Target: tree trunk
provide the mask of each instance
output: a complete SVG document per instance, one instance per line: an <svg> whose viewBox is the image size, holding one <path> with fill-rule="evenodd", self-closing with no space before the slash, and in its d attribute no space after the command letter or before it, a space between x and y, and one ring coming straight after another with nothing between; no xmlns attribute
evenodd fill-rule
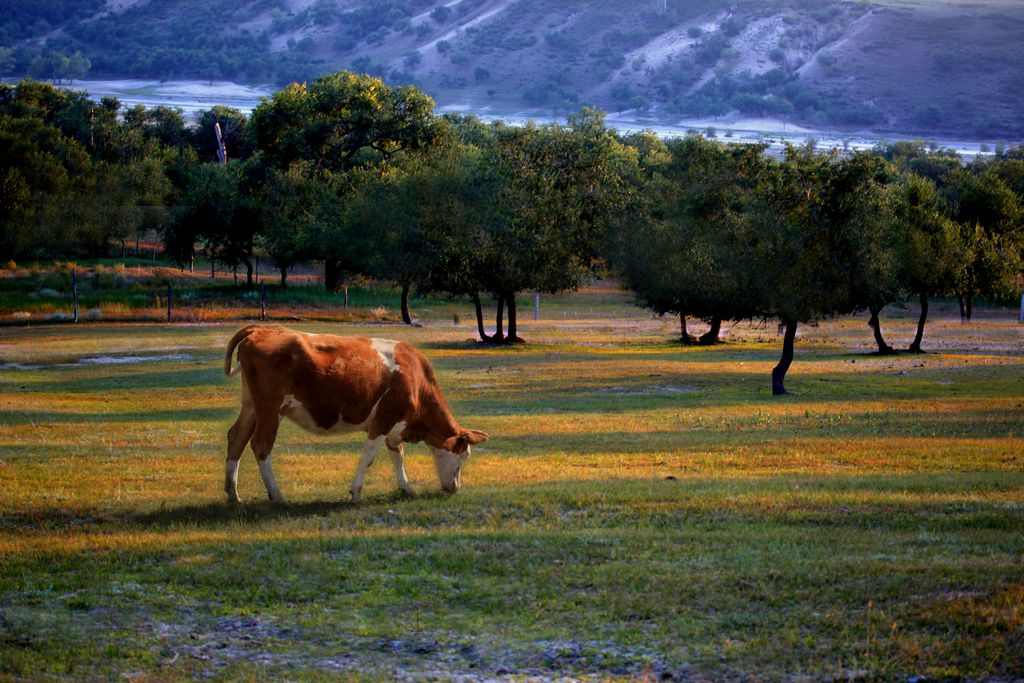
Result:
<svg viewBox="0 0 1024 683"><path fill-rule="evenodd" d="M254 270L253 263L251 258L244 255L240 258L246 267L247 289L252 290L254 286Z"/></svg>
<svg viewBox="0 0 1024 683"><path fill-rule="evenodd" d="M491 342L499 343L504 340L503 320L504 312L504 295L499 295L497 299L496 328L494 333L491 338Z"/></svg>
<svg viewBox="0 0 1024 683"><path fill-rule="evenodd" d="M679 315L681 332L681 344L688 345L695 343L695 338L688 333L686 317L685 311L680 311Z"/></svg>
<svg viewBox="0 0 1024 683"><path fill-rule="evenodd" d="M402 319L405 324L412 324L412 321L409 309L409 301L411 285L408 283L402 283L401 298L401 311Z"/></svg>
<svg viewBox="0 0 1024 683"><path fill-rule="evenodd" d="M287 288L287 284L288 266L283 264L280 268L281 277L280 282L281 289L284 290Z"/></svg>
<svg viewBox="0 0 1024 683"><path fill-rule="evenodd" d="M474 305L477 322L478 332L481 342L488 343L492 341L491 337L485 333L482 307L478 292L473 292L472 297Z"/></svg>
<svg viewBox="0 0 1024 683"><path fill-rule="evenodd" d="M719 337L721 326L721 318L717 316L713 316L710 322L710 328L708 332L701 336L700 336L698 340L701 345L713 345L719 343Z"/></svg>
<svg viewBox="0 0 1024 683"><path fill-rule="evenodd" d="M968 319L967 312L964 295L961 293L957 293L957 298L960 310L961 323L966 323Z"/></svg>
<svg viewBox="0 0 1024 683"><path fill-rule="evenodd" d="M784 387L784 382L785 376L793 360L794 354L794 346L795 336L798 324L796 320L784 320L785 332L782 356L779 362L772 372L772 395L781 395L787 393Z"/></svg>
<svg viewBox="0 0 1024 683"><path fill-rule="evenodd" d="M336 290L341 280L340 264L335 259L327 259L325 262L324 281L325 287L328 291L332 292Z"/></svg>
<svg viewBox="0 0 1024 683"><path fill-rule="evenodd" d="M873 332L874 339L878 348L879 355L892 355L897 352L885 342L880 327L879 314L882 308L881 306L873 306L869 308L871 315L868 323Z"/></svg>
<svg viewBox="0 0 1024 683"><path fill-rule="evenodd" d="M121 251L121 259L123 260L125 257L126 250L125 245L125 239L121 237L120 241Z"/></svg>
<svg viewBox="0 0 1024 683"><path fill-rule="evenodd" d="M969 292L966 296L966 320L968 323L972 321L973 301L973 292Z"/></svg>
<svg viewBox="0 0 1024 683"><path fill-rule="evenodd" d="M916 336L907 351L914 353L925 353L921 348L921 344L924 328L928 313L928 298L926 293L920 293L920 313L918 322Z"/></svg>
<svg viewBox="0 0 1024 683"><path fill-rule="evenodd" d="M508 334L505 340L509 343L514 343L521 341L517 334L517 313L514 293L510 293L506 298L508 311Z"/></svg>

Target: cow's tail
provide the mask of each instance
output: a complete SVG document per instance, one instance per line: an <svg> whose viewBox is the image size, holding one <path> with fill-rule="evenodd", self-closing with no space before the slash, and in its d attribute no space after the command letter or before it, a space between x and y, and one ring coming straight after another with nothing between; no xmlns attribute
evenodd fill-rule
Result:
<svg viewBox="0 0 1024 683"><path fill-rule="evenodd" d="M240 342L259 328L259 326L251 325L241 329L232 337L227 346L225 357L225 367L224 365L225 374L230 377L238 374L241 369L240 362L231 367L235 349Z"/></svg>

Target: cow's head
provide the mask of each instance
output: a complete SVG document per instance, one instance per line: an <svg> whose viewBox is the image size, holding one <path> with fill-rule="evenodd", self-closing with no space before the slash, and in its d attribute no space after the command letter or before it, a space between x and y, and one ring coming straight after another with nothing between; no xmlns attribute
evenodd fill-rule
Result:
<svg viewBox="0 0 1024 683"><path fill-rule="evenodd" d="M475 430L461 430L458 434L445 441L441 447L432 447L435 465L438 474L442 489L449 493L455 493L459 488L461 483L460 478L462 467L468 459L471 451L471 446L484 441L489 437L486 433Z"/></svg>

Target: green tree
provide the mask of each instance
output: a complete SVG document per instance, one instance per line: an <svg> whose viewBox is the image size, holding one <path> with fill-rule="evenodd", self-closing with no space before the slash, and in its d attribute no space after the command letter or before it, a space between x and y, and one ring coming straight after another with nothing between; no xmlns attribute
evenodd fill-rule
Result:
<svg viewBox="0 0 1024 683"><path fill-rule="evenodd" d="M897 244L897 261L901 271L901 279L907 291L918 296L920 308L916 334L907 351L921 353L924 330L929 310L929 298L936 296L950 294L959 280L960 260L959 232L947 213L947 206L932 181L913 172L905 172L896 189L896 200L893 206L894 218L902 223L904 239Z"/></svg>
<svg viewBox="0 0 1024 683"><path fill-rule="evenodd" d="M401 289L400 309L403 321L408 324L413 323L408 301L413 287L421 291L459 289L451 286L454 280L439 272L452 257L445 252L454 246L451 236L473 230L473 220L468 216L475 208L470 190L477 170L475 149L452 141L429 154L412 156L399 168L363 186L350 203L346 219L354 230L358 226L360 237L368 247L365 251L365 271L373 277L395 281Z"/></svg>
<svg viewBox="0 0 1024 683"><path fill-rule="evenodd" d="M1021 200L991 168L977 167L972 169L957 169L947 176L944 188L953 218L960 230L963 259L962 277L957 287L957 296L960 303L962 321L971 321L974 297L979 294L997 297L1010 295L1015 292L1022 265L1022 249L1024 245Z"/></svg>
<svg viewBox="0 0 1024 683"><path fill-rule="evenodd" d="M262 163L282 171L296 162L308 162L308 173L321 179L340 195L350 190L357 177L351 174L354 169L385 165L402 153L427 147L434 142L436 125L432 100L411 85L391 89L379 79L344 71L324 76L310 84L291 84L255 109L249 121L249 128L255 149L261 152ZM325 285L332 290L339 283L343 270L344 236L325 233L317 255L325 262Z"/></svg>
<svg viewBox="0 0 1024 683"><path fill-rule="evenodd" d="M200 164L189 170L181 203L172 222L166 228L164 239L169 255L180 263L191 262L195 243L201 242L212 257L222 262L236 264L240 262L246 267L248 288L253 286L253 258L256 239L260 229L258 208L244 190L246 173L250 171L243 162L234 161L227 164Z"/></svg>
<svg viewBox="0 0 1024 683"><path fill-rule="evenodd" d="M695 134L668 143L666 151L646 182L643 194L650 199L639 226L625 224L620 249L625 278L643 304L660 313L672 312L680 315L683 343L717 343L722 319L737 320L751 316L747 255L744 247L751 193L763 161L763 146L726 146ZM686 332L687 314L707 320L710 330L697 341Z"/></svg>
<svg viewBox="0 0 1024 683"><path fill-rule="evenodd" d="M213 124L219 123L227 153L228 159L246 160L252 155L253 149L248 130L248 120L244 113L235 108L215 104L211 109L198 112L196 116L196 125L190 129L190 142L196 149L202 162L211 162L217 160L217 142Z"/></svg>
<svg viewBox="0 0 1024 683"><path fill-rule="evenodd" d="M342 213L340 199L322 180L311 175L305 167L305 162L297 162L285 170L270 169L256 194L255 200L257 204L261 229L259 242L281 272L281 287L286 288L289 268L309 258L313 251L311 244L318 236L331 229L340 222Z"/></svg>
<svg viewBox="0 0 1024 683"><path fill-rule="evenodd" d="M494 187L496 215L486 226L488 264L480 289L497 297L496 333L485 341L518 342L515 293L531 289L551 293L578 288L592 272L593 261L604 241L607 226L626 199L620 167L635 160L605 126L603 115L593 110L583 110L569 119L569 125L501 129L496 135L494 144L486 148L484 168L492 175L486 180ZM502 331L502 306L508 309L508 333Z"/></svg>
<svg viewBox="0 0 1024 683"><path fill-rule="evenodd" d="M757 208L752 213L749 247L751 270L754 276L754 307L761 316L779 319L785 330L782 357L772 373L772 393L785 394L784 378L794 358L794 345L798 324L857 311L866 307L871 291L863 288L864 276L887 262L879 253L874 237L882 226L871 216L876 206L876 201L865 201L865 197L877 190L878 176L870 164L861 159L840 163L835 154L823 155L806 148L789 148L783 160L766 165L757 190Z"/></svg>

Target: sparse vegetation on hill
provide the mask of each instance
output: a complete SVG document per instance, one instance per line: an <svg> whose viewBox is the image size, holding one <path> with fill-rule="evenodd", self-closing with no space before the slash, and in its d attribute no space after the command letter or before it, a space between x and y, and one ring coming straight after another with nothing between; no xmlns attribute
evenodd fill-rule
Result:
<svg viewBox="0 0 1024 683"><path fill-rule="evenodd" d="M567 113L587 104L652 120L718 116L775 117L806 125L926 134L955 134L1019 141L1024 129L1024 9L993 0L961 5L919 2L889 3L789 0L717 0L644 2L626 7L617 1L465 0L451 4L433 0L229 0L213 5L195 0L106 4L96 0L12 4L0 11L0 74L46 78L81 78L81 68L68 72L67 63L77 54L91 76L223 80L280 84L310 79L345 66L398 83L417 84L441 102L500 112Z"/></svg>

